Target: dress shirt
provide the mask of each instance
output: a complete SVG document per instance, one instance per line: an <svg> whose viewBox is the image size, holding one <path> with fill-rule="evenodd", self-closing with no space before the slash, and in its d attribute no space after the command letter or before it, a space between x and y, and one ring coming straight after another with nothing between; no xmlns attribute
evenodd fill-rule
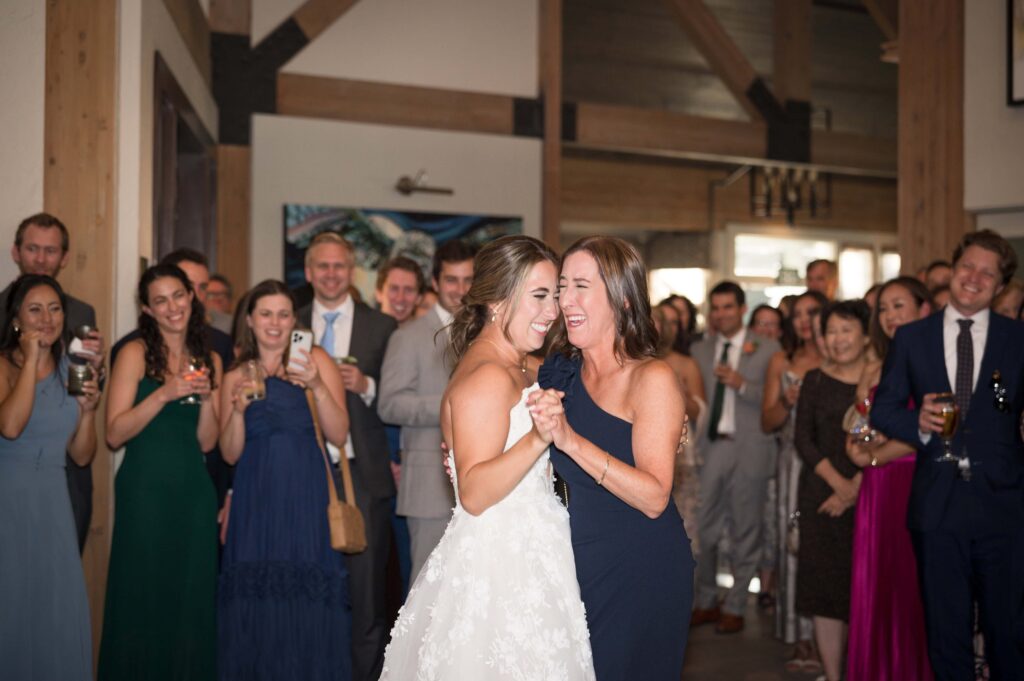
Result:
<svg viewBox="0 0 1024 681"><path fill-rule="evenodd" d="M945 365L951 391L955 391L956 387L957 355L957 341L960 331L958 320L965 319L972 319L974 323L970 327L973 350L972 392L976 389L984 353L991 311L987 308L970 317L964 315L955 309L953 305L949 304L944 308L943 325L943 345ZM931 433L919 431L920 441L926 445L931 439Z"/></svg>
<svg viewBox="0 0 1024 681"><path fill-rule="evenodd" d="M440 319L442 324L450 338L450 326L454 318L453 314L449 312L439 303L435 303L434 310Z"/></svg>
<svg viewBox="0 0 1024 681"><path fill-rule="evenodd" d="M724 346L727 341L731 343L728 353L728 364L733 370L737 370L742 353L742 349L745 341L746 328L742 327L733 337L727 338L720 334L716 336L714 355L714 361L717 366L724 350ZM736 390L726 385L724 392L721 415L717 431L721 435L734 435L736 431L735 412Z"/></svg>
<svg viewBox="0 0 1024 681"><path fill-rule="evenodd" d="M317 343L334 358L339 358L347 356L350 348L355 304L351 295L347 295L341 305L333 309L328 308L317 299L313 301L311 317L312 330ZM338 312L339 316L334 321L334 348L325 348L320 344L326 330L326 323L322 315L329 312ZM367 385L367 391L359 395L367 406L371 405L376 396L376 384L372 377L366 375ZM356 458L350 434L345 443L346 458L352 459ZM332 462L337 463L340 457L340 450L328 442L328 449Z"/></svg>

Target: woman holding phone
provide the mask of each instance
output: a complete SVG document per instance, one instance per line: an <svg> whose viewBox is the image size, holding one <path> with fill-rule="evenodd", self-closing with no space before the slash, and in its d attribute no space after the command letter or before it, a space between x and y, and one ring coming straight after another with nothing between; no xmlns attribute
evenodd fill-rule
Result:
<svg viewBox="0 0 1024 681"><path fill-rule="evenodd" d="M107 440L112 449L127 446L115 483L115 518L99 665L99 680L174 680L211 681L215 678L214 597L217 567L216 495L204 463L203 452L213 449L218 436L216 379L221 375L220 358L206 346L202 309L183 270L174 265L158 265L145 270L138 287L140 337L125 344L113 365L107 409Z"/></svg>
<svg viewBox="0 0 1024 681"><path fill-rule="evenodd" d="M246 294L245 331L238 337L239 356L225 376L221 399L220 449L225 460L236 465L231 516L222 563L217 600L219 654L218 668L221 681L253 679L309 679L347 681L351 676L348 572L343 557L331 548L326 509L328 501L327 466L315 432L314 420L318 421L326 440L344 447L349 425L341 377L327 353L300 342L311 337L297 332L299 343L292 343L296 319L291 294L282 282L267 279Z"/></svg>

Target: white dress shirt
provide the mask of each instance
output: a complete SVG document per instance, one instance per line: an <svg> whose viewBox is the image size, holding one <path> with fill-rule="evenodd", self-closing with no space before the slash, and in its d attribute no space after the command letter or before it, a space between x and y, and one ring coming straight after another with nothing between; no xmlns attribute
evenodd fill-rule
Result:
<svg viewBox="0 0 1024 681"><path fill-rule="evenodd" d="M731 343L728 353L728 364L733 370L737 370L741 356L746 333L746 327L742 327L732 338L725 338L722 334L718 334L716 338L713 361L717 367L722 356L724 346L727 341ZM736 431L735 410L736 390L726 385L724 393L722 408L718 429L718 434L735 435Z"/></svg>
<svg viewBox="0 0 1024 681"><path fill-rule="evenodd" d="M337 307L332 309L322 305L318 299L313 299L311 324L316 344L321 346L330 355L335 358L345 357L349 354L355 305L352 295L347 295L344 301ZM336 311L340 313L333 323L334 331L334 348L323 347L322 340L327 328L323 314ZM367 391L359 395L369 408L376 396L376 385L373 377L367 376ZM337 463L340 458L340 450L332 444L326 443L332 462ZM346 458L352 459L356 458L350 434L345 443Z"/></svg>
<svg viewBox="0 0 1024 681"><path fill-rule="evenodd" d="M435 304L434 309L441 321L442 325L450 336L450 326L454 318L453 314L449 313L439 302Z"/></svg>

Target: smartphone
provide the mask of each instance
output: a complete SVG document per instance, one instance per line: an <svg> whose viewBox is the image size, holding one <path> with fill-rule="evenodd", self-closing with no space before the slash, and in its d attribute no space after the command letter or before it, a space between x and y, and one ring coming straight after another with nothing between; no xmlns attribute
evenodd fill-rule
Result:
<svg viewBox="0 0 1024 681"><path fill-rule="evenodd" d="M289 356L289 369L291 368L295 359L304 359L300 351L304 349L307 353L311 353L313 342L313 337L312 332L304 330L293 330L290 341Z"/></svg>

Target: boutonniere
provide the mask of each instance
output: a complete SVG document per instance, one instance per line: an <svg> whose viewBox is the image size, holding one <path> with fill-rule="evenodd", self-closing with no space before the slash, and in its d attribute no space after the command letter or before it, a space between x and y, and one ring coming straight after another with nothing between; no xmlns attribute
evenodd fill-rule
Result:
<svg viewBox="0 0 1024 681"><path fill-rule="evenodd" d="M991 379L991 385L995 399L994 403L997 410L1001 412L1005 412L1009 410L1009 405L1007 397L1007 389L1002 380L1001 373L998 369L993 372Z"/></svg>
<svg viewBox="0 0 1024 681"><path fill-rule="evenodd" d="M757 351L758 345L757 341L752 340L747 340L742 347L742 351L744 355L750 355Z"/></svg>

